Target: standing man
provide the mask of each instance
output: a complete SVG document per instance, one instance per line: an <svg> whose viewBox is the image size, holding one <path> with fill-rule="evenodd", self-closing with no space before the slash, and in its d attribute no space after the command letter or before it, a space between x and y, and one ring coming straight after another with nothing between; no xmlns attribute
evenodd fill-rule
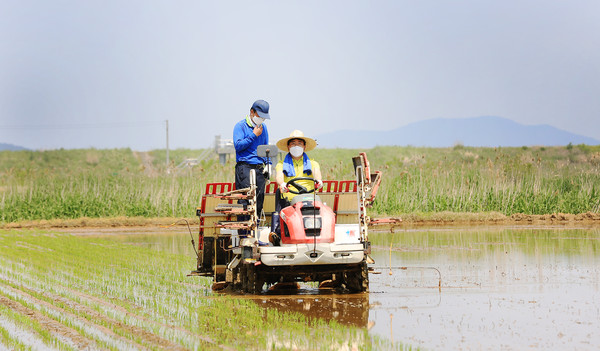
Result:
<svg viewBox="0 0 600 351"><path fill-rule="evenodd" d="M250 172L253 168L256 173L257 197L256 205L257 215L260 217L262 211L264 199L265 183L269 177L271 160L267 158L258 157L256 148L260 145L267 145L269 141L267 127L264 123L265 120L270 119L269 112L269 104L263 100L257 100L253 104L247 117L236 124L233 133L233 139L236 152L235 181L236 189L242 189L250 186ZM238 216L238 221L248 220L247 216ZM239 200L238 203L246 205L249 203L245 200Z"/></svg>

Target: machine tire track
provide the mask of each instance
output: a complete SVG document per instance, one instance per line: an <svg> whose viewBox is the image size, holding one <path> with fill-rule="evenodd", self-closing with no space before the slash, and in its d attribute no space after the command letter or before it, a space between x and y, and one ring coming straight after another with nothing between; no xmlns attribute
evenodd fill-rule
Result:
<svg viewBox="0 0 600 351"><path fill-rule="evenodd" d="M225 350L234 350L223 345L220 345L213 340L209 337L194 333L182 327L170 324L162 323L137 314L131 312L121 306L117 305L103 299L64 287L63 288L73 294L98 304L101 304L105 306L120 312L124 314L129 317L135 318L142 321L160 326L166 328L178 331L186 334L192 337L197 338L207 343L218 347Z"/></svg>
<svg viewBox="0 0 600 351"><path fill-rule="evenodd" d="M22 306L14 311L27 315L36 320L45 326L49 326L48 330L56 331L61 336L70 339L76 344L78 348L85 349L91 348L93 349L96 343L95 340L90 339L79 332L46 315L41 312L31 309L11 299L5 298L13 303L8 306L12 308ZM47 301L41 300L22 290L17 289L11 286L4 284L4 288L25 299L58 312L71 319L98 330L105 335L129 345L133 348L140 349L147 349L142 345L136 344L134 342L116 334L111 330L101 325L95 323L83 317L70 312L60 307L53 305Z"/></svg>
<svg viewBox="0 0 600 351"><path fill-rule="evenodd" d="M27 316L41 324L42 326L53 334L61 338L70 340L78 349L88 349L93 348L94 342L82 335L77 331L35 310L29 308L16 301L2 295L0 295L0 303L18 313Z"/></svg>
<svg viewBox="0 0 600 351"><path fill-rule="evenodd" d="M77 302L61 296L45 292L43 295L52 299L53 301L62 303L69 306L71 308L90 317L95 320L99 320L112 325L120 329L124 330L129 334L139 337L149 343L157 346L162 349L179 350L186 350L183 347L146 330L140 327L129 325L121 321L109 317L99 312ZM106 334L111 333L111 336L117 338L123 338L107 328L100 325L96 325Z"/></svg>
<svg viewBox="0 0 600 351"><path fill-rule="evenodd" d="M141 328L132 326L104 315L89 307L67 298L47 292L40 292L33 288L27 287L23 287L45 296L53 300L64 304L75 310L81 310L86 311L86 314L117 326L122 329L127 330L130 334L138 336L143 339L164 348L175 349L183 349L180 345L171 342ZM59 287L65 291L81 298L89 301L93 304L99 304L124 314L128 317L137 319L144 322L184 333L191 337L199 339L206 343L225 350L234 350L224 345L220 345L209 337L194 333L182 327L170 324L162 323L131 312L123 307L95 296L84 293L59 284L52 284L56 287ZM3 285L17 293L28 296L40 303L55 309L60 309L62 313L70 313L60 308L38 299L20 290L5 285ZM109 334L114 337L130 343L130 341L116 334L103 326L97 325L98 328L106 329ZM18 284L3 274L0 274L0 280L3 280L13 285L19 285L24 286L22 282ZM85 318L83 321L89 322Z"/></svg>

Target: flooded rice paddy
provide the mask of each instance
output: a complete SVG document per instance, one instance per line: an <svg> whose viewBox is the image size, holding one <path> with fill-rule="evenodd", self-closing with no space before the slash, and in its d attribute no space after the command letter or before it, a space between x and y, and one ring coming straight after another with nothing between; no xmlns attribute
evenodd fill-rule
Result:
<svg viewBox="0 0 600 351"><path fill-rule="evenodd" d="M239 299L250 299L266 310L284 313L297 312L313 318L320 318L366 329L370 333L398 345L428 349L599 349L600 342L600 228L548 227L477 227L459 228L426 228L412 229L398 228L393 231L371 232L370 238L373 245L374 270L370 275L370 292L366 294L341 295L309 285L301 285L300 290L267 292L259 296L242 295ZM93 232L120 242L178 254L195 255L187 229L173 232L145 234L138 232Z"/></svg>

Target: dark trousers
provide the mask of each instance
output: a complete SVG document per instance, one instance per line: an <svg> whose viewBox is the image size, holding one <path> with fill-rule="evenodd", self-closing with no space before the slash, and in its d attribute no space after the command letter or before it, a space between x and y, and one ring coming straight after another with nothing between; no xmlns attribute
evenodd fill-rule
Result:
<svg viewBox="0 0 600 351"><path fill-rule="evenodd" d="M272 232L274 232L280 235L281 233L281 229L279 221L279 214L282 209L286 207L290 206L290 201L280 195L282 194L278 188L275 195L275 213L278 214L273 216L272 227Z"/></svg>
<svg viewBox="0 0 600 351"><path fill-rule="evenodd" d="M252 165L244 163L237 163L235 167L235 183L236 189L241 189L250 187L250 171L254 169L256 173L257 196L256 201L257 216L260 218L263 206L266 179L263 173L263 169L262 165ZM243 221L248 220L248 216L238 216L238 221ZM238 200L238 204L248 205L248 200Z"/></svg>
<svg viewBox="0 0 600 351"><path fill-rule="evenodd" d="M277 189L275 196L276 201L275 204L275 211L278 213L284 208L288 206L290 206L290 201L289 201L281 195L281 193L279 189Z"/></svg>

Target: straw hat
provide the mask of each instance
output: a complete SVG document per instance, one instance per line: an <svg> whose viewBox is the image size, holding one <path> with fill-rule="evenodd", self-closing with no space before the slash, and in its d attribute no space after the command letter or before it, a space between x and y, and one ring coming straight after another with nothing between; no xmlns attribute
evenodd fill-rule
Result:
<svg viewBox="0 0 600 351"><path fill-rule="evenodd" d="M288 151L288 141L292 139L301 139L305 141L305 151L309 151L314 149L317 145L317 141L311 138L305 137L303 132L299 130L295 130L291 132L289 137L279 140L276 144L279 149L283 151Z"/></svg>

